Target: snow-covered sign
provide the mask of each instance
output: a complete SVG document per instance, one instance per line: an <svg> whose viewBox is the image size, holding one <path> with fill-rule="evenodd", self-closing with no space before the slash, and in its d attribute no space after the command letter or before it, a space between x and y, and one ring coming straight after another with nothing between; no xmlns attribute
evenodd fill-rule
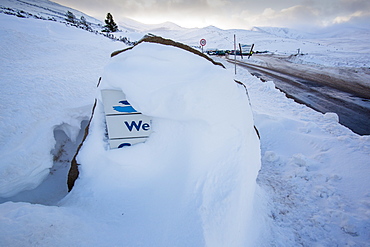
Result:
<svg viewBox="0 0 370 247"><path fill-rule="evenodd" d="M249 51L252 45L246 44L240 44L241 47L243 51Z"/></svg>
<svg viewBox="0 0 370 247"><path fill-rule="evenodd" d="M101 91L105 114L108 131L109 141L111 149L118 148L125 146L129 146L143 142L147 139L151 132L151 118L136 111L126 99L125 95L122 91L105 89Z"/></svg>
<svg viewBox="0 0 370 247"><path fill-rule="evenodd" d="M254 44L248 45L250 44L241 44L239 43L240 50L243 55L250 54L251 54L254 46Z"/></svg>

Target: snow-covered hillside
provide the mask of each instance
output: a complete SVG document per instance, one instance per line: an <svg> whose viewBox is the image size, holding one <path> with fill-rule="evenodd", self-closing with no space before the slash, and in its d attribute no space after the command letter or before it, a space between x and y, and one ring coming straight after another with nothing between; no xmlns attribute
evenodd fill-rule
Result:
<svg viewBox="0 0 370 247"><path fill-rule="evenodd" d="M3 0L0 4L0 13L2 13L10 15L14 15L18 17L25 18L29 17L38 19L58 21L65 21L67 11L71 11L78 20L83 16L85 17L86 21L92 24L99 25L103 24L103 22L87 15L77 10L75 10L47 0L28 0L24 1L20 0Z"/></svg>
<svg viewBox="0 0 370 247"><path fill-rule="evenodd" d="M131 32L130 27L121 27L115 34L102 32L104 24L102 21L87 15L77 10L72 9L47 0L2 0L0 3L0 14L12 15L21 18L28 18L44 20L62 23L66 25L77 27L96 34L98 35L102 35L111 39L121 41L129 45L133 45L133 41L140 39L143 35L137 32ZM71 13L71 16L68 17L67 13Z"/></svg>
<svg viewBox="0 0 370 247"><path fill-rule="evenodd" d="M142 44L125 54L110 59L111 52L127 47L124 43L54 21L0 14L0 34L2 47L0 53L0 119L0 246L277 246L367 246L370 241L370 183L367 177L370 171L370 136L359 136L339 124L336 115L332 113L322 114L296 103L274 88L273 82L263 83L240 68L235 78L247 86L251 106L246 100L244 87L236 85L232 80L234 67L225 63L226 70L194 55L172 48L151 44ZM201 38L207 38L207 47L223 48L232 46L233 34L237 34L239 42L262 44L260 50L274 46L278 53L292 53L304 43L308 54L323 53L314 57L315 63L336 66L336 57L358 67L369 66L368 45L352 37L329 39L325 45L319 40L308 41L296 36L287 39L267 32L239 30L222 30L215 27L202 29L164 30L156 29L155 33L196 46ZM107 150L101 106L97 110L89 136L78 160L81 164L81 175L71 193L67 194L66 173L89 117L95 98L99 96L96 85L100 76L104 76L101 84L123 89L137 108L154 118L153 126L155 130L146 143L123 149ZM260 152L255 147L255 139L251 114L260 135ZM54 5L47 1L23 0L49 9ZM1 6L15 9L21 1L2 1ZM127 29L126 36L139 38L143 33ZM347 52L352 45L346 42L349 38L358 45L352 52ZM141 78L138 84L120 84L134 79ZM28 4L24 11L37 14ZM261 168L257 177L258 161L261 156ZM330 54L331 60L323 60L324 54ZM250 194L256 186L255 197Z"/></svg>

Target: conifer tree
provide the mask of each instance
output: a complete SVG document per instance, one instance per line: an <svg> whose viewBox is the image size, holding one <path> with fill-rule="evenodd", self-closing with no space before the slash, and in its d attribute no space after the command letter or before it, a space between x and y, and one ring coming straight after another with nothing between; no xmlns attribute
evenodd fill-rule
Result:
<svg viewBox="0 0 370 247"><path fill-rule="evenodd" d="M76 21L76 17L72 12L68 11L67 10L66 16L67 18L65 20L71 23L75 23Z"/></svg>
<svg viewBox="0 0 370 247"><path fill-rule="evenodd" d="M87 22L85 17L83 16L81 16L80 19L80 23L84 29L85 27L86 30L90 30L91 29L88 23Z"/></svg>
<svg viewBox="0 0 370 247"><path fill-rule="evenodd" d="M107 13L107 15L105 21L106 25L103 26L104 29L101 31L106 32L114 32L118 31L118 27L116 23L114 22L113 17L110 13Z"/></svg>

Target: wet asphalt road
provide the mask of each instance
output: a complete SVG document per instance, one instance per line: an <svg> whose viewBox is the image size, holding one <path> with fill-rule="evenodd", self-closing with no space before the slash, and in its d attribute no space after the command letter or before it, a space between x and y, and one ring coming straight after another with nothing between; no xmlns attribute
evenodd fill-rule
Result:
<svg viewBox="0 0 370 247"><path fill-rule="evenodd" d="M237 65L244 67L252 74L264 81L273 81L278 89L284 92L288 97L292 98L299 103L305 104L313 109L323 113L330 112L335 112L339 117L339 122L350 129L354 132L360 135L370 135L370 99L366 99L322 84L311 80L286 74L280 71L274 71L267 68L256 65L253 65L241 62L237 62Z"/></svg>

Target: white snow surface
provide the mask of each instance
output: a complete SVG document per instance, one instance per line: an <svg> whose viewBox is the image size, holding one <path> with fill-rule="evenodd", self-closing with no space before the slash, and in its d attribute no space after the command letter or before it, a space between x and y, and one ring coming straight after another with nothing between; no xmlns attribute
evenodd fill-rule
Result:
<svg viewBox="0 0 370 247"><path fill-rule="evenodd" d="M109 60L110 50L121 48L121 44L116 43L88 32L83 32L75 28L68 28L64 25L56 22L17 18L12 16L0 15L2 45L7 49L2 49L0 58L1 70L1 119L0 148L1 152L0 181L0 196L11 196L25 189L35 188L47 175L52 165L52 156L49 149L55 142L53 132L55 127L64 124L68 127L66 133L74 141L79 131L81 120L89 118L91 109L90 104L94 97L94 88L103 70L104 64Z"/></svg>
<svg viewBox="0 0 370 247"><path fill-rule="evenodd" d="M145 43L110 59L110 52L126 47L122 43L56 22L21 18L0 14L0 34L2 47L0 58L1 77L0 119L0 246L295 246L367 246L370 241L370 136L358 136L340 124L335 113L321 114L288 98L274 87L273 81L263 83L243 69L238 69L235 78L247 86L250 106L243 87L232 82L234 67L225 62L226 70L190 53L177 48ZM99 90L103 88L122 89L134 107L153 118L153 132L147 142L123 149L108 150L103 111ZM91 111L95 96L98 101L88 137L79 154L80 176L71 193L66 192L66 176L57 172L66 168L76 149ZM206 39L219 47L230 44L233 32L210 27L205 29L174 31L160 31L194 46L205 33L214 33ZM344 52L326 57L328 66L338 66L338 57L354 66L368 66L368 44L359 42L355 52ZM329 39L345 49L353 46L338 35ZM278 48L297 47L286 45L285 38L268 41ZM320 40L320 45L306 46L309 54L322 45ZM291 42L301 42L301 36L289 35ZM261 137L260 142L254 133L253 124L258 128ZM98 90L96 86L99 76L103 78ZM259 37L269 40L262 32L258 32ZM314 59L323 66L323 59ZM263 30L271 33L274 29Z"/></svg>
<svg viewBox="0 0 370 247"><path fill-rule="evenodd" d="M75 188L62 205L89 204L95 217L104 217L118 216L111 238L113 244L127 246L223 246L228 245L245 246L250 240L249 232L257 174L260 167L260 147L258 138L253 126L253 118L245 88L234 83L232 73L219 66L214 65L205 59L178 48L154 44L143 43L133 49L114 57L105 70L101 84L101 89L122 89L135 109L153 118L153 132L146 143L123 149L109 150L104 133L104 116L100 99L93 119L89 135L77 159L81 165L81 174ZM81 199L80 194L87 190L94 190L94 196ZM140 68L145 68L146 73L140 73Z"/></svg>

